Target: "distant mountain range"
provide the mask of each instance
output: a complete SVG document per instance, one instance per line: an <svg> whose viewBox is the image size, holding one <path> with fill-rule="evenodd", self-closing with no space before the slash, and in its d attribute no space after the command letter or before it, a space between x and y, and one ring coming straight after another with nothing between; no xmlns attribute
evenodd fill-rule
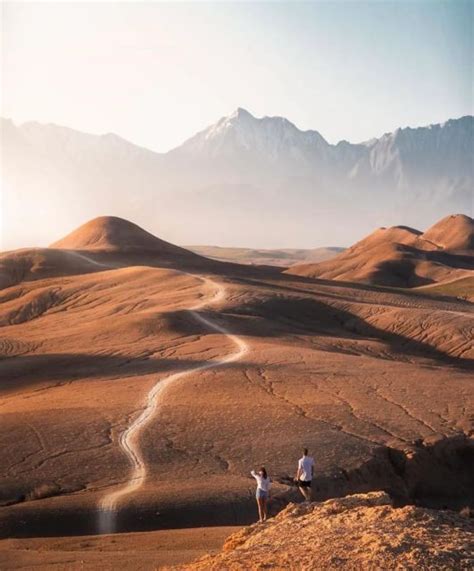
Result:
<svg viewBox="0 0 474 571"><path fill-rule="evenodd" d="M110 214L135 220L141 225L175 243L197 243L269 248L346 245L377 226L400 222L423 229L444 215L454 212L472 213L474 173L474 118L469 116L426 127L400 129L364 143L354 144L344 141L332 146L316 131L302 131L286 119L279 117L256 118L242 108L192 137L177 148L162 154L139 147L113 134L96 136L53 125L43 125L32 122L18 126L9 120L2 120L3 248L48 244L70 228L100 214Z"/></svg>

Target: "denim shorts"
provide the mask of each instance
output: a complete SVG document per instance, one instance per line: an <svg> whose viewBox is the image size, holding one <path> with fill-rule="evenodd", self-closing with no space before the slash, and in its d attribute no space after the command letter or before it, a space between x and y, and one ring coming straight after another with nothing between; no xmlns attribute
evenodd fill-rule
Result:
<svg viewBox="0 0 474 571"><path fill-rule="evenodd" d="M257 488L256 493L256 498L259 499L268 499L268 491L265 491L259 488Z"/></svg>

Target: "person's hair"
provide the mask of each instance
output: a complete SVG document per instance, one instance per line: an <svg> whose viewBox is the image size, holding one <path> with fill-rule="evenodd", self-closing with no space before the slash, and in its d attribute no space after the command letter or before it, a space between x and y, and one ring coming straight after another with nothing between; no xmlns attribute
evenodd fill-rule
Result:
<svg viewBox="0 0 474 571"><path fill-rule="evenodd" d="M267 472L265 468L265 467L262 466L259 470L263 474L263 478L266 479L268 478Z"/></svg>
<svg viewBox="0 0 474 571"><path fill-rule="evenodd" d="M308 455L308 448L303 448L303 453L304 455Z"/></svg>

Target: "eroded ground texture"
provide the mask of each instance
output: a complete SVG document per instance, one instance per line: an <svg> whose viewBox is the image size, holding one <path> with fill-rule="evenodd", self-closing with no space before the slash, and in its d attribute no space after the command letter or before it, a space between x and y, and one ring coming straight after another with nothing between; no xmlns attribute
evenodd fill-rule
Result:
<svg viewBox="0 0 474 571"><path fill-rule="evenodd" d="M291 482L302 446L307 446L316 460L315 499L321 500L350 493L385 489L399 506L409 502L426 506L460 508L472 501L473 462L472 303L445 297L333 282L283 274L276 270L210 262L196 256L172 252L165 260L133 252L44 250L6 256L2 269L5 286L0 292L1 495L0 528L1 537L32 538L93 534L99 531L98 505L103 497L128 481L132 467L120 444L120 435L142 412L151 389L160 381L179 371L191 371L168 385L160 395L159 405L136 442L147 469L144 485L119 501L115 531L128 531L245 524L255 520L254 483L249 470L264 463L274 481L271 511L273 515L300 496ZM389 526L392 508L382 505L362 516ZM234 353L239 342L248 349L239 359L203 370L199 367ZM3 545L0 551L8 569L17 547ZM39 539L18 539L22 549L36 549ZM407 508L396 516L421 513L420 522L435 516ZM193 538L193 554L201 554Z"/></svg>

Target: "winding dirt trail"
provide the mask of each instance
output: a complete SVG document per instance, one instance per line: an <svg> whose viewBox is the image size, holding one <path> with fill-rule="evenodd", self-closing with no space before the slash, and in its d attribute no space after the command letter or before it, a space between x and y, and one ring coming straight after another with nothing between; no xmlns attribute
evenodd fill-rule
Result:
<svg viewBox="0 0 474 571"><path fill-rule="evenodd" d="M240 359L248 352L248 346L245 341L225 328L200 314L198 310L221 301L225 298L226 290L225 286L205 277L188 274L199 279L208 287L214 290L212 298L200 302L188 309L194 318L211 330L221 333L231 339L236 347L235 351L220 359L210 360L205 364L172 374L157 381L148 394L143 411L121 435L119 441L119 445L129 459L132 466L132 470L129 479L125 485L120 488L105 495L99 503L98 531L102 534L115 533L117 506L123 498L137 491L145 482L147 475L147 467L139 443L139 434L146 424L155 416L163 399L166 388L179 379L201 371L221 366Z"/></svg>

